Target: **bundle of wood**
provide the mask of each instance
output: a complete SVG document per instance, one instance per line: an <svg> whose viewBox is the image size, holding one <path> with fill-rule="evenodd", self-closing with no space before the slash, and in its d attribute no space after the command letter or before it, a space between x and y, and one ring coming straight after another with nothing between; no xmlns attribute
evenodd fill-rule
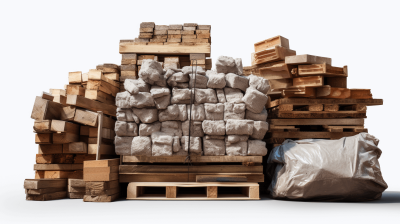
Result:
<svg viewBox="0 0 400 224"><path fill-rule="evenodd" d="M24 186L26 194L26 200L43 201L53 200L67 198L67 179L26 179L24 182Z"/></svg>
<svg viewBox="0 0 400 224"><path fill-rule="evenodd" d="M82 179L68 179L68 197L71 199L83 199L84 196L86 191L85 187L86 185L84 180Z"/></svg>
<svg viewBox="0 0 400 224"><path fill-rule="evenodd" d="M84 180L86 183L86 193L83 198L85 202L110 202L116 200L119 196L120 188L118 180L118 173L120 161L119 159L109 159L105 160L84 161Z"/></svg>

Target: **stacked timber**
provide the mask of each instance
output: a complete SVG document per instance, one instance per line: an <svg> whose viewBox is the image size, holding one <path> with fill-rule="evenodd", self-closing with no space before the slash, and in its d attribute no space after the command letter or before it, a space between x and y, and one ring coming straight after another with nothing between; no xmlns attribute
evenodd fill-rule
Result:
<svg viewBox="0 0 400 224"><path fill-rule="evenodd" d="M265 137L268 144L272 146L277 146L287 139L307 139L311 138L328 139L337 139L368 131L364 126L367 106L382 105L383 99L372 99L371 89L347 89L348 66L338 67L332 65L332 58L309 55L296 55L295 51L289 49L289 40L281 36L277 36L254 44L255 51L252 55L252 67L244 67L244 74L252 76L258 76L267 79L270 85L269 99L267 106L270 129Z"/></svg>
<svg viewBox="0 0 400 224"><path fill-rule="evenodd" d="M83 180L85 181L85 194L83 198L85 202L110 202L116 200L119 196L120 191L118 170L119 170L120 159L105 159L107 160L102 160L84 161L84 176Z"/></svg>
<svg viewBox="0 0 400 224"><path fill-rule="evenodd" d="M62 199L67 198L67 179L25 179L24 184L26 195L26 200L41 201L46 201L51 200Z"/></svg>
<svg viewBox="0 0 400 224"><path fill-rule="evenodd" d="M84 180L82 179L68 179L68 198L73 199L83 199L84 196L86 191L86 184Z"/></svg>

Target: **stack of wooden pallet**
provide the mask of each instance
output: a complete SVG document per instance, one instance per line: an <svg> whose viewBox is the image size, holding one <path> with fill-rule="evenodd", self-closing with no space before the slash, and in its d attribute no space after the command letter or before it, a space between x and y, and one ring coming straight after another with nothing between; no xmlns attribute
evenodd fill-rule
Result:
<svg viewBox="0 0 400 224"><path fill-rule="evenodd" d="M67 179L26 179L24 182L24 186L26 194L26 199L28 200L39 201L44 201L60 199L67 198Z"/></svg>
<svg viewBox="0 0 400 224"><path fill-rule="evenodd" d="M120 159L105 159L107 160L102 160L84 161L84 180L86 183L86 193L83 198L85 202L110 202L116 200L119 196L120 189L119 182L118 171L119 169Z"/></svg>
<svg viewBox="0 0 400 224"><path fill-rule="evenodd" d="M378 99L373 99L370 89L347 89L348 66L338 67L333 67L331 58L308 55L296 55L295 51L289 49L289 40L281 36L277 36L254 44L256 52L252 54L252 67L244 67L244 74L249 75L255 75L268 79L270 85L269 100L267 105L270 128L265 139L270 145L275 146L279 145L286 139L306 139L310 138L337 139L368 131L364 126L367 106L382 105L384 100Z"/></svg>

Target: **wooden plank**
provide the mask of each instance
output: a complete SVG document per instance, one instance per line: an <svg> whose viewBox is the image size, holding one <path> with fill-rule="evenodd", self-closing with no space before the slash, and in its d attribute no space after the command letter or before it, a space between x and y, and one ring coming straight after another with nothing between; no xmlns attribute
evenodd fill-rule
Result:
<svg viewBox="0 0 400 224"><path fill-rule="evenodd" d="M83 86L79 85L67 85L67 94L70 95L77 95L84 96L85 92L85 88Z"/></svg>
<svg viewBox="0 0 400 224"><path fill-rule="evenodd" d="M273 48L271 48L264 50L256 52L255 53L255 62L256 64L260 64L268 62L272 62L276 61L285 60L285 57L289 56L296 55L296 51L292 50L280 46L276 46Z"/></svg>
<svg viewBox="0 0 400 224"><path fill-rule="evenodd" d="M79 140L79 135L71 133L63 133L57 134L59 133L53 133L52 136L53 140L52 143L57 144L62 144L74 142L78 142Z"/></svg>
<svg viewBox="0 0 400 224"><path fill-rule="evenodd" d="M113 145L109 145L101 143L99 151L100 149L100 154L105 155L115 155L115 146ZM88 154L96 154L97 156L98 148L98 144L88 144Z"/></svg>
<svg viewBox="0 0 400 224"><path fill-rule="evenodd" d="M280 63L272 66L259 68L258 71L259 71L257 75L258 76L262 77L269 80L276 79L282 79L293 78L292 69L296 68L293 66L288 65L284 63Z"/></svg>
<svg viewBox="0 0 400 224"><path fill-rule="evenodd" d="M119 193L112 195L105 195L97 196L85 195L83 199L84 202L111 202L117 200L119 197Z"/></svg>
<svg viewBox="0 0 400 224"><path fill-rule="evenodd" d="M54 96L53 102L56 102L62 104L63 106L67 106L66 101L66 97L61 95L59 96Z"/></svg>
<svg viewBox="0 0 400 224"><path fill-rule="evenodd" d="M352 136L359 134L359 132L268 132L266 135L270 138L283 138L287 139L294 138L306 139L310 138L314 138L319 139L317 138L326 139L339 139L343 137L347 137Z"/></svg>
<svg viewBox="0 0 400 224"><path fill-rule="evenodd" d="M188 175L187 173L144 173L140 174L119 174L119 183L142 182L196 182L196 175L227 175L242 176L246 176L248 182L264 182L264 174L254 174L232 173L198 173L194 174L192 173Z"/></svg>
<svg viewBox="0 0 400 224"><path fill-rule="evenodd" d="M79 135L80 126L76 124L70 122L59 120L52 120L51 125L51 131L59 133L71 133L77 135Z"/></svg>
<svg viewBox="0 0 400 224"><path fill-rule="evenodd" d="M63 106L62 104L44 99L43 100L40 96L36 97L31 115L31 118L37 120L45 120L60 119Z"/></svg>
<svg viewBox="0 0 400 224"><path fill-rule="evenodd" d="M103 75L103 71L95 69L90 69L88 73L88 79L90 80L94 80L103 81L108 83L118 88L119 90L119 83L118 83L114 81L109 79ZM76 94L72 94L70 95L74 95Z"/></svg>
<svg viewBox="0 0 400 224"><path fill-rule="evenodd" d="M347 88L347 77L324 77L324 84L332 87L341 88Z"/></svg>
<svg viewBox="0 0 400 224"><path fill-rule="evenodd" d="M85 194L85 192L68 192L68 198L73 199L83 199Z"/></svg>
<svg viewBox="0 0 400 224"><path fill-rule="evenodd" d="M51 95L56 96L61 96L59 95L63 96L66 96L66 90L64 89L51 89L49 90Z"/></svg>
<svg viewBox="0 0 400 224"><path fill-rule="evenodd" d="M305 54L303 55L299 55L289 56L285 58L285 64L298 65L318 64L322 64L325 63L331 65L332 63L332 59L330 58L317 56Z"/></svg>
<svg viewBox="0 0 400 224"><path fill-rule="evenodd" d="M104 116L102 111L98 111L99 116L98 117L98 124L97 141L97 147L96 156L96 160L100 160L102 151L101 149L102 145L102 140L101 142L103 135L103 116ZM90 136L90 128L89 130L89 138Z"/></svg>
<svg viewBox="0 0 400 224"><path fill-rule="evenodd" d="M35 143L38 144L51 144L53 143L52 136L54 134L50 133L37 133L39 134L35 134Z"/></svg>
<svg viewBox="0 0 400 224"><path fill-rule="evenodd" d="M115 181L105 181L107 182L101 181L97 181L85 182L86 184L86 188L91 190L95 190L98 191L111 189L119 187L119 181L117 180L113 180Z"/></svg>
<svg viewBox="0 0 400 224"><path fill-rule="evenodd" d="M165 45L161 46L141 45L135 45L134 43L130 42L124 42L119 44L119 52L122 54L128 53L147 54L157 54L180 55L188 55L191 53L202 53L206 54L207 57L210 57L211 51L211 46L207 45L197 45L193 46L177 45Z"/></svg>
<svg viewBox="0 0 400 224"><path fill-rule="evenodd" d="M188 173L188 167L185 165L155 165L119 165L119 173L122 174L148 173ZM206 166L191 166L189 169L189 173L263 173L263 166L254 166L232 165L208 165Z"/></svg>
<svg viewBox="0 0 400 224"><path fill-rule="evenodd" d="M324 81L323 76L308 76L310 77L305 77L293 78L293 86L296 87L319 87L324 85Z"/></svg>
<svg viewBox="0 0 400 224"><path fill-rule="evenodd" d="M67 179L60 179L56 180L52 179L25 179L24 184L24 188L27 189L36 189L55 188L67 188Z"/></svg>
<svg viewBox="0 0 400 224"><path fill-rule="evenodd" d="M120 161L120 159L118 158L116 159L108 159L98 160L86 161L84 162L84 166L85 168L92 167L106 167L115 166L119 165Z"/></svg>
<svg viewBox="0 0 400 224"><path fill-rule="evenodd" d="M289 98L285 98L283 99L279 99L272 102L271 103L271 107L274 107L283 104L303 105L322 104L331 104L346 105L363 104L368 106L383 105L383 100L381 99L309 99L295 98L297 99Z"/></svg>
<svg viewBox="0 0 400 224"><path fill-rule="evenodd" d="M196 182L247 182L247 177L245 176L240 176L222 175L197 175L196 178Z"/></svg>
<svg viewBox="0 0 400 224"><path fill-rule="evenodd" d="M64 106L62 109L61 113L60 120L71 121L73 121L75 116L76 108L77 107L71 106ZM65 105L66 103L66 96L65 98Z"/></svg>
<svg viewBox="0 0 400 224"><path fill-rule="evenodd" d="M347 77L348 75L348 71L347 66L342 67L335 67L325 63L323 64L299 65L298 68L298 75L301 76L312 76L317 75L332 76Z"/></svg>
<svg viewBox="0 0 400 224"><path fill-rule="evenodd" d="M342 119L269 119L268 122L271 125L364 125L364 119L362 118L344 118ZM125 159L124 157L124 161L125 163Z"/></svg>
<svg viewBox="0 0 400 224"><path fill-rule="evenodd" d="M288 88L292 86L293 86L293 79L289 78L284 78L286 79L274 79L268 80L271 90L272 91L280 90Z"/></svg>
<svg viewBox="0 0 400 224"><path fill-rule="evenodd" d="M116 115L116 111L117 107L115 105L111 105L96 101L88 99L84 97L76 95L67 95L67 104L70 105L84 108L89 110L96 111L103 111L105 114L110 115L115 117Z"/></svg>
<svg viewBox="0 0 400 224"><path fill-rule="evenodd" d="M72 187L85 188L86 186L86 182L82 179L68 179L68 186Z"/></svg>
<svg viewBox="0 0 400 224"><path fill-rule="evenodd" d="M273 112L269 114L270 119L271 118L278 118L299 119L318 119L323 118L327 119L334 118L366 118L366 112L360 111L338 111L334 112L330 111L280 111L278 112Z"/></svg>
<svg viewBox="0 0 400 224"><path fill-rule="evenodd" d="M118 92L120 91L119 86L118 87L114 86L113 85L102 80L90 80L87 83L87 85L86 89L97 90L99 90L103 92L111 95L115 97ZM124 72L120 75L124 76Z"/></svg>
<svg viewBox="0 0 400 224"><path fill-rule="evenodd" d="M53 97L50 93L42 92L41 98L48 100L53 101L54 97L54 95Z"/></svg>
<svg viewBox="0 0 400 224"><path fill-rule="evenodd" d="M308 98L312 98L316 96L316 88L310 87L291 87L287 89L283 89L282 94L285 98L289 97L290 98L295 98L299 97Z"/></svg>
<svg viewBox="0 0 400 224"><path fill-rule="evenodd" d="M50 188L36 189L26 189L26 194L33 195L40 195L50 193L58 192L63 191L67 191L67 188L65 187L54 187Z"/></svg>
<svg viewBox="0 0 400 224"><path fill-rule="evenodd" d="M82 83L82 72L80 71L76 71L78 72L69 72L69 77L68 75L69 83L72 84L78 84Z"/></svg>
<svg viewBox="0 0 400 224"><path fill-rule="evenodd" d="M87 152L87 144L83 142L72 142L68 144L63 144L63 153L80 154L86 154Z"/></svg>
<svg viewBox="0 0 400 224"><path fill-rule="evenodd" d="M67 154L36 154L36 163L39 164L72 164L73 162L73 155Z"/></svg>
<svg viewBox="0 0 400 224"><path fill-rule="evenodd" d="M203 163L210 163L231 162L251 162L262 163L262 156L191 156L191 160L192 162ZM156 156L152 157L140 156L123 156L123 162L140 162L163 163L184 163L186 158L186 156Z"/></svg>
<svg viewBox="0 0 400 224"><path fill-rule="evenodd" d="M102 138L110 139L114 139L115 135L114 129L104 128L102 128ZM97 138L98 136L98 127L96 128L91 128L93 127L89 128L89 138ZM98 144L97 142L96 144Z"/></svg>
<svg viewBox="0 0 400 224"><path fill-rule="evenodd" d="M86 193L85 195L97 196L106 195L112 195L116 194L120 192L120 188L118 187L114 188L105 190L100 190L86 189Z"/></svg>
<svg viewBox="0 0 400 224"><path fill-rule="evenodd" d="M98 113L95 112L78 109L76 109L73 121L79 123L90 126L97 127L97 123Z"/></svg>
<svg viewBox="0 0 400 224"><path fill-rule="evenodd" d="M350 89L345 88L341 88L331 87L329 88L330 92L328 95L324 96L318 96L318 94L317 93L317 97L321 98L338 99L343 99L350 98L351 94L351 93Z"/></svg>
<svg viewBox="0 0 400 224"><path fill-rule="evenodd" d="M50 170L48 171L57 170L82 170L83 168L83 164L34 164L34 170Z"/></svg>
<svg viewBox="0 0 400 224"><path fill-rule="evenodd" d="M61 144L39 144L38 147L38 154L59 154L63 153L63 145Z"/></svg>
<svg viewBox="0 0 400 224"><path fill-rule="evenodd" d="M218 194L218 186L207 186L207 198L217 198Z"/></svg>
<svg viewBox="0 0 400 224"><path fill-rule="evenodd" d="M372 97L371 90L369 89L350 89L351 94L350 98L355 99L372 99Z"/></svg>
<svg viewBox="0 0 400 224"><path fill-rule="evenodd" d="M41 201L43 201L54 200L67 198L67 191L60 191L62 192L57 192L44 194L40 195L28 195L26 196L26 200Z"/></svg>
<svg viewBox="0 0 400 224"><path fill-rule="evenodd" d="M70 175L73 172L71 171L45 171L44 174L44 178L51 179L68 179Z"/></svg>
<svg viewBox="0 0 400 224"><path fill-rule="evenodd" d="M41 121L34 121L34 125L33 128L36 133L51 133L51 120L43 120Z"/></svg>
<svg viewBox="0 0 400 224"><path fill-rule="evenodd" d="M290 48L289 45L289 41L288 39L281 36L276 36L271 38L255 43L254 46L255 52L261 51L264 50L275 47L276 46L280 46L286 48Z"/></svg>
<svg viewBox="0 0 400 224"><path fill-rule="evenodd" d="M177 187L175 186L166 186L166 198L176 198L177 194Z"/></svg>
<svg viewBox="0 0 400 224"><path fill-rule="evenodd" d="M89 99L96 100L104 103L109 104L115 105L115 97L112 96L112 95L104 93L104 92L97 90L91 90L87 89L86 91L85 89L85 97Z"/></svg>

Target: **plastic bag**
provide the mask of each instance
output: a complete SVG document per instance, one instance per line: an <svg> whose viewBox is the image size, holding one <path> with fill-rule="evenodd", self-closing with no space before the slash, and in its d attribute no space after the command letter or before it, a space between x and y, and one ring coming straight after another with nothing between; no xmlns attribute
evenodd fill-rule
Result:
<svg viewBox="0 0 400 224"><path fill-rule="evenodd" d="M267 161L267 173L272 176L272 181L268 189L274 199L304 200L327 201L364 201L380 199L384 190L388 187L382 176L378 159L382 153L378 146L379 140L373 136L367 133L361 133L355 136L342 138L338 140L309 139L305 140L287 140L281 145L274 148Z"/></svg>

